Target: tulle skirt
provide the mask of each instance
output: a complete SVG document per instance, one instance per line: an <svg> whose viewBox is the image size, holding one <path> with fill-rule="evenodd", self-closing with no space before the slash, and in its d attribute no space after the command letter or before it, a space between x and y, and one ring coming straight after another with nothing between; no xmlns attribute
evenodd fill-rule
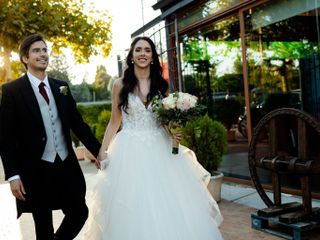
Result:
<svg viewBox="0 0 320 240"><path fill-rule="evenodd" d="M88 188L87 201L89 208L89 217L80 235L80 239L105 240L218 240L222 238L218 228L222 219L218 206L206 188L209 180L210 175L198 162L193 152L180 144L178 155L171 154L171 142L164 131L140 132L122 130L116 136L108 150L108 155L110 162L108 167L91 176L87 181Z"/></svg>

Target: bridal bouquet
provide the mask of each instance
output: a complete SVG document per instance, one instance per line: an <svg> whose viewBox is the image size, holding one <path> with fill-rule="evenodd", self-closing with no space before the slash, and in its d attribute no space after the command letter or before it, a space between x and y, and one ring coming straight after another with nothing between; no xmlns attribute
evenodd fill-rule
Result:
<svg viewBox="0 0 320 240"><path fill-rule="evenodd" d="M152 103L153 109L158 119L168 132L168 133L172 135L181 130L181 127L194 118L202 115L205 109L204 105L199 105L197 101L197 97L187 93L179 92L171 93L166 97L164 98L158 96L154 98ZM179 143L173 138L172 147L172 154L178 154Z"/></svg>

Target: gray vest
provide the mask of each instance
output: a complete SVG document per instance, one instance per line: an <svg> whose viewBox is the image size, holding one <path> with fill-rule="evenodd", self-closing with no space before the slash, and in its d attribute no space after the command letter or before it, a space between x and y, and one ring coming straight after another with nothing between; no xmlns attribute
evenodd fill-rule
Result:
<svg viewBox="0 0 320 240"><path fill-rule="evenodd" d="M61 159L65 160L68 155L68 151L66 142L65 137L63 133L61 121L59 117L55 101L51 91L46 90L49 97L49 106L46 102L42 96L39 91L35 91L35 94L38 101L43 121L46 133L47 139L46 145L42 157L42 159L49 162L54 162L57 153Z"/></svg>

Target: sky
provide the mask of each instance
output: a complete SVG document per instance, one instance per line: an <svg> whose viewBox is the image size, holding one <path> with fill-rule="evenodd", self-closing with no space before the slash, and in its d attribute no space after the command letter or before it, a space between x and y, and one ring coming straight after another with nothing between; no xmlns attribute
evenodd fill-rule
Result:
<svg viewBox="0 0 320 240"><path fill-rule="evenodd" d="M73 84L80 84L86 74L88 84L95 80L94 79L97 64L101 64L105 66L109 75L114 76L118 75L117 61L116 56L120 53L129 48L131 41L130 35L139 28L143 26L143 22L146 23L161 14L160 11L154 11L152 7L158 0L84 0L85 4L93 3L95 7L101 11L108 11L112 19L111 32L112 30L112 41L113 47L108 58L105 59L101 57L94 57L90 58L90 64L84 64L72 67L71 72L74 77Z"/></svg>

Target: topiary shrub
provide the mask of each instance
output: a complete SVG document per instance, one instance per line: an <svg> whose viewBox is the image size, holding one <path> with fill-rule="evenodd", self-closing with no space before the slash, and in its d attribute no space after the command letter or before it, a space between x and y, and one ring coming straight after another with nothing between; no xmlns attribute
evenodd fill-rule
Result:
<svg viewBox="0 0 320 240"><path fill-rule="evenodd" d="M213 120L207 115L205 115L187 123L183 130L184 137L181 143L194 151L199 161L204 168L212 174L217 170L221 163L223 154L225 154L227 150L227 133L225 127L219 121Z"/></svg>

